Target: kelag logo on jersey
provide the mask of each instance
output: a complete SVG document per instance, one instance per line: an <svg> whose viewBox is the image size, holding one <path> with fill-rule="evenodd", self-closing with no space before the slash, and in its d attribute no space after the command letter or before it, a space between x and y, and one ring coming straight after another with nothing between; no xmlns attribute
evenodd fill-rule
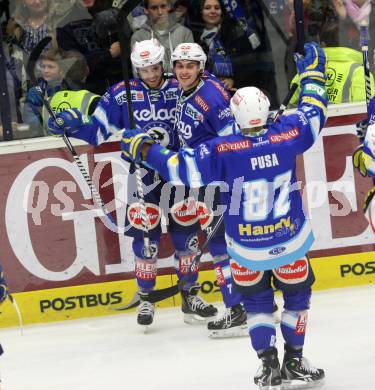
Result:
<svg viewBox="0 0 375 390"><path fill-rule="evenodd" d="M162 108L155 110L155 106L151 105L150 109L146 109L136 110L134 112L134 116L137 121L152 121L150 120L157 121L171 121L173 124L175 120L175 116L176 108L172 108L171 110L165 109L167 108Z"/></svg>
<svg viewBox="0 0 375 390"><path fill-rule="evenodd" d="M204 116L203 118L203 114L199 112L196 108L189 103L188 103L185 109L185 114L189 117L193 119L194 121L198 121L203 122Z"/></svg>

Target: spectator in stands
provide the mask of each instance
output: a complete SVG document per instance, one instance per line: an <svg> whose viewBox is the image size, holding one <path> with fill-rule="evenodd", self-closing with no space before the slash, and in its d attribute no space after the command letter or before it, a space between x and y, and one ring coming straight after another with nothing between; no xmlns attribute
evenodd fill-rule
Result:
<svg viewBox="0 0 375 390"><path fill-rule="evenodd" d="M218 0L205 0L201 2L201 17L203 28L199 32L195 31L195 40L200 43L207 56L207 69L218 77L229 91L234 89L234 74L232 60L230 54L230 47L224 47L223 41L227 43L224 37L231 29L231 25L233 22L228 16Z"/></svg>
<svg viewBox="0 0 375 390"><path fill-rule="evenodd" d="M63 20L57 28L57 40L59 47L65 50L77 50L85 56L89 69L89 74L86 81L86 88L91 91L100 94L104 94L105 90L111 85L121 80L122 76L121 72L120 47L118 40L116 28L116 12L111 8L112 0L77 0L77 3L65 20L71 20L65 25ZM82 19L74 20L74 15L82 15L82 7L86 8L88 12L88 16ZM104 30L109 31L107 39L100 38L100 32Z"/></svg>
<svg viewBox="0 0 375 390"><path fill-rule="evenodd" d="M196 41L200 43L206 52L208 59L208 70L220 78L229 89L244 87L250 85L258 87L266 93L270 100L273 108L279 106L274 66L269 38L265 27L262 9L256 1L251 2L241 1L236 2L213 0L201 0L200 5L200 27L195 25L193 30Z"/></svg>
<svg viewBox="0 0 375 390"><path fill-rule="evenodd" d="M171 13L171 4L170 0L144 0L144 9L148 19L146 23L132 35L131 41L131 45L138 41L148 40L156 37L165 49L165 67L167 72L172 72L172 70L170 62L171 54L178 44L186 42L194 42L193 35L191 30L177 22L173 13Z"/></svg>
<svg viewBox="0 0 375 390"><path fill-rule="evenodd" d="M76 91L83 90L86 78L88 75L88 67L85 58L81 53L72 50L66 52L60 49L50 49L41 56L41 73L42 77L38 80L38 86L41 88L44 98L50 101L53 109L62 109L52 105L52 98L60 91ZM23 118L25 123L29 125L29 131L27 135L29 137L41 136L47 134L42 125L49 116L42 99L35 87L31 87L28 92L25 101Z"/></svg>
<svg viewBox="0 0 375 390"><path fill-rule="evenodd" d="M55 36L55 9L54 0L20 0L15 10L14 16L8 21L7 30L7 36L11 44L22 50L23 54L29 55L32 50L40 40L47 36Z"/></svg>
<svg viewBox="0 0 375 390"><path fill-rule="evenodd" d="M321 46L325 52L326 58L326 90L328 95L329 103L333 104L365 101L366 99L364 74L362 53L353 49L345 47L339 47L338 36L339 25L335 21L334 23L324 25L320 33ZM299 89L298 88L290 103L292 107L298 104ZM375 91L374 77L371 73L371 86L373 91ZM298 74L293 78L292 83L296 82L299 83Z"/></svg>
<svg viewBox="0 0 375 390"><path fill-rule="evenodd" d="M64 76L62 65L63 53L60 49L50 49L42 54L40 64L42 77L38 81L38 85L46 99L52 96L62 88L62 83ZM32 137L35 136L42 135L42 128L41 130L42 118L41 112L43 105L43 100L35 86L28 90L24 106L23 119L29 126L30 131L29 135Z"/></svg>

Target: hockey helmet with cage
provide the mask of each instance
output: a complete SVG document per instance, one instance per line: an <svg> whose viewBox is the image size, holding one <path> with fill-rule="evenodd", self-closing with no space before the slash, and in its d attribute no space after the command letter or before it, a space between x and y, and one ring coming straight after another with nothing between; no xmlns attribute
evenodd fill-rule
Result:
<svg viewBox="0 0 375 390"><path fill-rule="evenodd" d="M162 63L164 68L164 58L165 50L164 48L157 39L153 38L153 39L136 42L133 46L131 54L131 60L133 68L138 69L143 68L157 64Z"/></svg>
<svg viewBox="0 0 375 390"><path fill-rule="evenodd" d="M270 102L266 95L259 89L255 87L245 87L237 90L233 97L231 98L230 105L231 110L234 117L241 130L264 126L266 124L269 112Z"/></svg>
<svg viewBox="0 0 375 390"><path fill-rule="evenodd" d="M180 43L174 50L171 57L172 66L177 61L184 60L195 61L199 62L199 69L203 71L204 70L207 57L200 45L196 43Z"/></svg>

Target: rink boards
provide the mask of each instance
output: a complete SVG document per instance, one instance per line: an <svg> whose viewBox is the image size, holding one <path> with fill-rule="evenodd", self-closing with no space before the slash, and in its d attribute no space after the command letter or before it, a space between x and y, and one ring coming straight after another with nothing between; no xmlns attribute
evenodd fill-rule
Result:
<svg viewBox="0 0 375 390"><path fill-rule="evenodd" d="M1 250L0 258L11 290L19 306L26 324L122 313L111 309L128 303L137 290L133 275L134 266L131 239L118 232L110 231L100 220L100 211L91 203L89 192L62 141L46 137L47 138L0 143L1 197ZM372 185L371 179L363 178L352 169L351 155L358 143L353 124L364 116L365 105L342 105L329 109L330 119L315 145L298 162L298 176L304 183L302 191L316 240L310 255L316 278L315 289L325 289L373 283L375 271L375 236L361 210L364 197ZM116 140L95 149L77 142L77 150L98 187L104 202L111 202L120 227L125 218L127 166L120 159L119 144ZM173 247L168 235L164 234L160 249L158 288L166 287L176 282L173 273ZM205 254L200 279L203 294L207 300L213 302L221 299L209 257ZM18 322L16 313L9 301L0 307L1 316L0 327L15 326ZM180 305L179 297L162 302L161 306Z"/></svg>

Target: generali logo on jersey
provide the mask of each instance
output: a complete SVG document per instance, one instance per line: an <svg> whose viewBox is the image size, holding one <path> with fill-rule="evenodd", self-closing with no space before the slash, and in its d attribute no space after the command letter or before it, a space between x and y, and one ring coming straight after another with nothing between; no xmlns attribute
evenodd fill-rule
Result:
<svg viewBox="0 0 375 390"><path fill-rule="evenodd" d="M283 132L279 134L270 135L269 138L270 142L273 143L278 143L290 140L295 138L299 136L300 133L298 129L296 128L292 128L292 129L286 132Z"/></svg>
<svg viewBox="0 0 375 390"><path fill-rule="evenodd" d="M251 148L252 145L250 140L242 140L244 141L239 141L231 143L227 142L219 144L216 147L218 153L222 153L226 152L244 150Z"/></svg>
<svg viewBox="0 0 375 390"><path fill-rule="evenodd" d="M196 95L194 99L197 104L206 112L208 112L210 109L207 103L198 95Z"/></svg>

